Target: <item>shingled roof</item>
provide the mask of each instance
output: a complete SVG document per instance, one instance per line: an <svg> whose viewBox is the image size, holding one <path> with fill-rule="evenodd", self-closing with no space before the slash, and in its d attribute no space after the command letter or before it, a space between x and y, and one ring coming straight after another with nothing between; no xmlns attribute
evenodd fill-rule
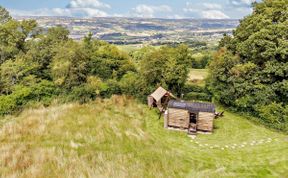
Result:
<svg viewBox="0 0 288 178"><path fill-rule="evenodd" d="M173 100L172 100L168 103L168 107L171 108L183 109L187 110L191 112L209 112L214 113L215 111L215 105L211 103L207 103L193 102L184 102Z"/></svg>

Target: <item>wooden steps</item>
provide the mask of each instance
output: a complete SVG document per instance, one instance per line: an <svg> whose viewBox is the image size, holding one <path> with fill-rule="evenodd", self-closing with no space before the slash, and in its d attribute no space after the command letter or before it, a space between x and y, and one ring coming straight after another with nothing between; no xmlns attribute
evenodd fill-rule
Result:
<svg viewBox="0 0 288 178"><path fill-rule="evenodd" d="M197 133L197 125L195 124L190 124L188 130L188 135L196 135Z"/></svg>

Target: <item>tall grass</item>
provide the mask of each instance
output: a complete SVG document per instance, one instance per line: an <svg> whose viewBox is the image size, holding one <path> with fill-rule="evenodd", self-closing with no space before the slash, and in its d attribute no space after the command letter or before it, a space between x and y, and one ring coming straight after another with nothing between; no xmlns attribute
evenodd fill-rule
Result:
<svg viewBox="0 0 288 178"><path fill-rule="evenodd" d="M158 119L157 112L150 110L144 105L138 103L131 98L115 96L110 99L99 99L88 104L82 105L76 103L50 107L26 110L17 117L10 116L3 119L0 128L0 177L158 177L257 177L266 176L283 177L288 176L288 157L287 153L288 143L285 139L288 135L283 135L253 124L239 116L229 113L223 118L216 121L214 135L199 135L193 143L186 133L170 131L163 129L163 121ZM268 144L250 146L234 150L227 149L223 150L206 147L201 147L196 143L225 145L234 143L238 144L268 137L279 139Z"/></svg>

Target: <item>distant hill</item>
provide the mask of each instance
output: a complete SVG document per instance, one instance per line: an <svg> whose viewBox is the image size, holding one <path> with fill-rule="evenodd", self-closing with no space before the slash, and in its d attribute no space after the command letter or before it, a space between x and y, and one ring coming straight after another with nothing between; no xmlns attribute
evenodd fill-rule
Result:
<svg viewBox="0 0 288 178"><path fill-rule="evenodd" d="M59 25L64 26L70 30L71 34L70 36L74 39L82 39L87 33L92 32L94 38L118 44L140 44L147 43L151 44L155 43L176 42L181 42L195 40L201 41L218 40L222 37L223 33L231 34L233 29L235 29L239 23L239 20L235 19L229 20L220 20L198 19L155 19L133 18L92 18L86 19L66 17L14 17L19 20L26 19L35 19L39 23L41 27L46 28ZM115 34L124 34L121 39L121 36L115 39ZM160 34L161 38L158 38Z"/></svg>

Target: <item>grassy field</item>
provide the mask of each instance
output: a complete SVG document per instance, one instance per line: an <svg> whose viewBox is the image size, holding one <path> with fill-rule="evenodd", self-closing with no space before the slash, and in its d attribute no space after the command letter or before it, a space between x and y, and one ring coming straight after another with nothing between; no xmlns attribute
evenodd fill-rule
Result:
<svg viewBox="0 0 288 178"><path fill-rule="evenodd" d="M158 120L158 115L156 111L150 110L144 105L126 97L113 96L112 99L100 100L84 105L74 104L69 104L36 109L27 109L17 117L9 116L2 118L0 126L0 177L158 177L284 177L288 177L288 136L267 129L261 126L253 124L243 117L227 112L223 118L216 120L214 133L210 135L199 135L193 140L187 136L185 132L170 131L163 128L163 120Z"/></svg>
<svg viewBox="0 0 288 178"><path fill-rule="evenodd" d="M146 44L133 44L129 45L117 45L117 46L119 49L128 53L133 51L138 50L148 45ZM156 49L160 48L162 46L150 46Z"/></svg>
<svg viewBox="0 0 288 178"><path fill-rule="evenodd" d="M118 48L122 51L124 51L128 53L132 51L134 51L142 48L144 46L140 44L136 44L134 45L117 45Z"/></svg>
<svg viewBox="0 0 288 178"><path fill-rule="evenodd" d="M191 69L188 77L188 82L202 86L206 85L205 84L205 81L204 81L208 76L208 70L206 69Z"/></svg>

